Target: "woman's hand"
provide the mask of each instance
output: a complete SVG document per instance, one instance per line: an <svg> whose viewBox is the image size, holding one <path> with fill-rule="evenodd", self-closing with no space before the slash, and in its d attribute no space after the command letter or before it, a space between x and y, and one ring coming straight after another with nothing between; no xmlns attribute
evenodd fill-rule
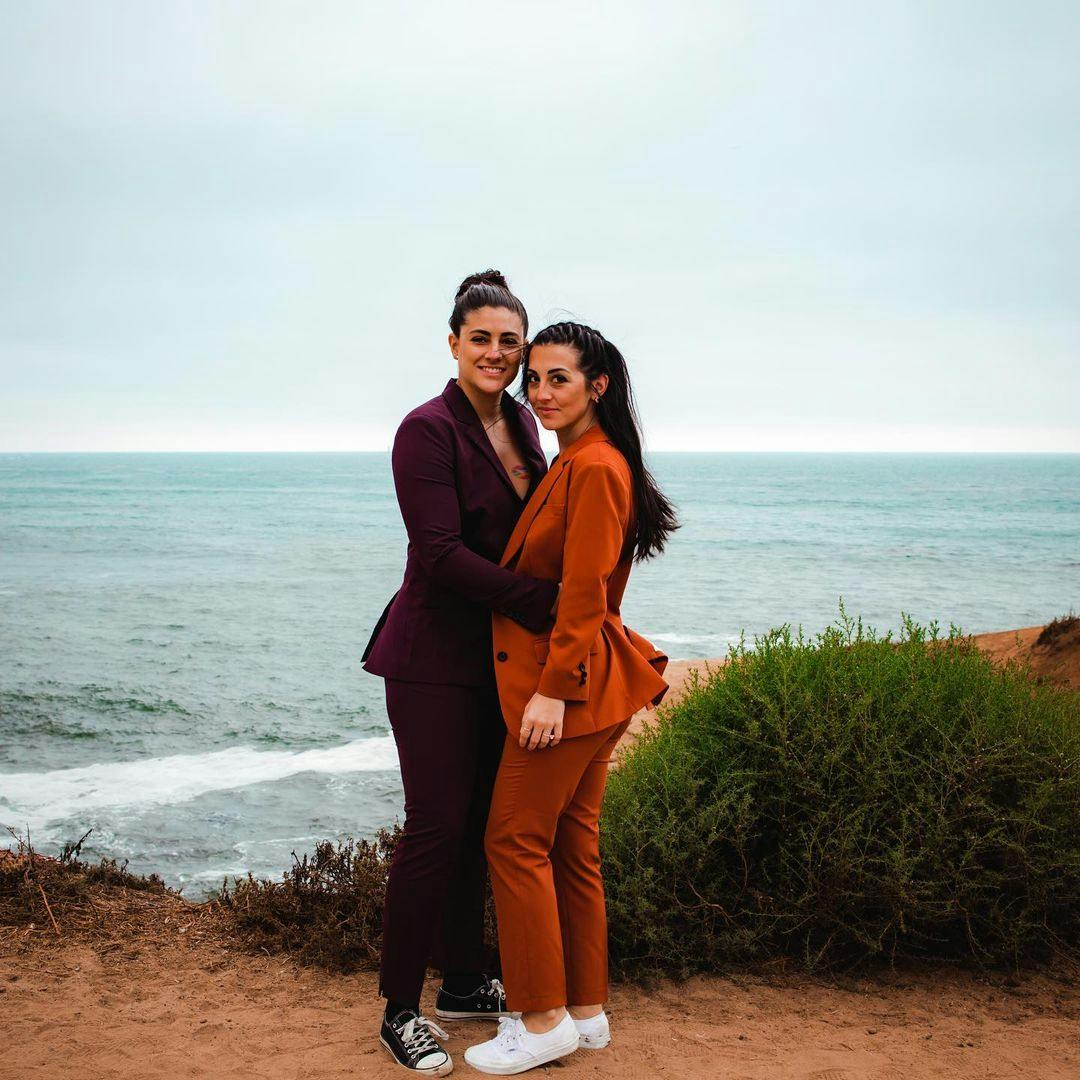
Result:
<svg viewBox="0 0 1080 1080"><path fill-rule="evenodd" d="M534 693L524 710L519 737L519 746L530 751L540 748L547 748L558 744L561 740L565 708L565 700L547 697L539 693Z"/></svg>

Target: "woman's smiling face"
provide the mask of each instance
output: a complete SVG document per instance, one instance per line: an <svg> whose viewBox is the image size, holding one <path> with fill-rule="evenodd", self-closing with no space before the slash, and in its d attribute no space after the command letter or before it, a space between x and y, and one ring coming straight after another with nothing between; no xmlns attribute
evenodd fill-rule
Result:
<svg viewBox="0 0 1080 1080"><path fill-rule="evenodd" d="M451 334L449 338L451 349L458 362L458 382L486 395L500 394L517 376L525 340L522 320L516 313L506 308L486 306L469 312L461 328L460 335Z"/></svg>
<svg viewBox="0 0 1080 1080"><path fill-rule="evenodd" d="M595 420L596 412L594 398L605 391L608 380L606 375L600 375L590 383L579 365L580 357L577 349L569 345L549 344L532 347L529 355L526 381L529 403L545 429L572 435L579 435Z"/></svg>

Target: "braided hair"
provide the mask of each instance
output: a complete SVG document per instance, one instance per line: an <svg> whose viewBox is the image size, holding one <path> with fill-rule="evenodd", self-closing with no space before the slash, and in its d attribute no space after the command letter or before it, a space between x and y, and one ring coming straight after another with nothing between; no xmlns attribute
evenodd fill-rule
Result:
<svg viewBox="0 0 1080 1080"><path fill-rule="evenodd" d="M506 278L499 270L489 269L482 272L470 275L459 284L449 322L450 328L455 336L460 335L461 329L469 313L483 307L493 307L507 309L517 314L522 319L524 335L528 334L528 318L524 305L510 290Z"/></svg>
<svg viewBox="0 0 1080 1080"><path fill-rule="evenodd" d="M562 345L571 347L577 352L579 367L589 383L601 375L608 376L608 386L596 406L598 422L611 441L627 461L631 472L635 513L633 530L629 543L635 561L641 561L662 553L669 535L680 526L674 508L660 490L643 460L641 430L625 360L620 351L599 332L584 324L568 321L551 325L540 331L529 345L529 349L543 345ZM528 374L528 352L522 372L522 393L527 396Z"/></svg>

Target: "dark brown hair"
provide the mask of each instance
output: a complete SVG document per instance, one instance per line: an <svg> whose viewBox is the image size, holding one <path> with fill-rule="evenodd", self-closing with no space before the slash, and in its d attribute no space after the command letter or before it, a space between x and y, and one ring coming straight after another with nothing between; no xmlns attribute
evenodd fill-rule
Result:
<svg viewBox="0 0 1080 1080"><path fill-rule="evenodd" d="M449 322L449 326L455 336L459 335L468 313L486 306L508 309L517 314L522 319L524 335L528 335L528 318L524 305L510 290L505 277L497 270L489 269L468 276L458 288Z"/></svg>
<svg viewBox="0 0 1080 1080"><path fill-rule="evenodd" d="M674 507L662 493L644 462L640 426L625 360L620 351L595 329L576 322L563 322L546 327L537 334L528 348L545 345L566 345L577 351L579 367L590 384L601 374L608 376L608 385L596 407L598 422L613 444L622 454L630 468L633 489L635 521L629 543L634 559L640 561L661 553L669 536L679 525ZM529 372L527 352L522 374L522 390L527 394Z"/></svg>

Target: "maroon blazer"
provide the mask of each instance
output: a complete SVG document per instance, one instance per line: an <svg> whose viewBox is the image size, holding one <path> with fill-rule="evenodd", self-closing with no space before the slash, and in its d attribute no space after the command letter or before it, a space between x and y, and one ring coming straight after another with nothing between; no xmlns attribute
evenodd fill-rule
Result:
<svg viewBox="0 0 1080 1080"><path fill-rule="evenodd" d="M453 379L440 395L409 413L398 428L391 457L395 489L409 540L403 584L382 613L362 657L367 672L402 681L479 685L493 681L491 614L495 611L538 633L548 628L558 583L515 573L497 565L526 502L547 470L533 416L507 393L503 393L501 409L532 476L527 497L520 500L471 403Z"/></svg>

